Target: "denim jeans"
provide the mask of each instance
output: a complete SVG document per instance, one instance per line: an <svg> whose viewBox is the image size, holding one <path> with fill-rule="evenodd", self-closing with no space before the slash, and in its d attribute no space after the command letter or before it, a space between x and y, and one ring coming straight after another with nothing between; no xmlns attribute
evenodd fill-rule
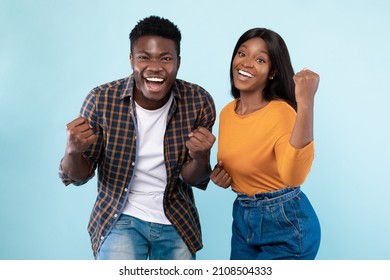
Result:
<svg viewBox="0 0 390 280"><path fill-rule="evenodd" d="M288 188L272 192L257 194L254 196L249 196L242 194L238 194L233 206L233 219L231 249L231 259L237 260L244 259L272 260L283 259L314 259L318 251L320 243L320 225L316 214L305 194L299 188Z"/></svg>
<svg viewBox="0 0 390 280"><path fill-rule="evenodd" d="M153 260L191 260L195 259L195 254L192 254L175 228L171 225L158 224L144 221L131 216L122 214L110 233L101 246L97 259L102 260L144 260L148 259Z"/></svg>

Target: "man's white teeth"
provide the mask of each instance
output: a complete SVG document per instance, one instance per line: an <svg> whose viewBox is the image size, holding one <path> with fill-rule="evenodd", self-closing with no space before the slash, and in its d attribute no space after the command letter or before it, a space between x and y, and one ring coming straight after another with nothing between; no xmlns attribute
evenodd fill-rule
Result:
<svg viewBox="0 0 390 280"><path fill-rule="evenodd" d="M247 77L251 78L255 77L253 75L245 71L241 70L237 71L240 72L238 73Z"/></svg>
<svg viewBox="0 0 390 280"><path fill-rule="evenodd" d="M165 79L154 77L150 77L146 78L147 81L154 82L163 82L164 80Z"/></svg>

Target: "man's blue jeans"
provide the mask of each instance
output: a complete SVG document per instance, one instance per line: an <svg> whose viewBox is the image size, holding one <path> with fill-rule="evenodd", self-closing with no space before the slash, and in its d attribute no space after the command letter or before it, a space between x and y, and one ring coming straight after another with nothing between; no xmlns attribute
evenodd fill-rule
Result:
<svg viewBox="0 0 390 280"><path fill-rule="evenodd" d="M316 214L305 194L299 188L287 188L272 192L258 194L254 196L249 196L242 194L238 194L233 206L233 219L231 249L231 259L257 259L261 260L290 259L314 259L318 251L320 243L320 225Z"/></svg>
<svg viewBox="0 0 390 280"><path fill-rule="evenodd" d="M153 260L194 260L196 255L191 253L181 237L173 226L147 222L134 217L122 214L110 233L106 238L100 249L97 259L102 260L144 260L148 259Z"/></svg>

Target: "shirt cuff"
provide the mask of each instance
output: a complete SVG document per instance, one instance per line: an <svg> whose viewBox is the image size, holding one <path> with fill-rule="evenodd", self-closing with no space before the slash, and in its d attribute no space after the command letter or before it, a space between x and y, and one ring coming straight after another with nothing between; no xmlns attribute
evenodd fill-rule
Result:
<svg viewBox="0 0 390 280"><path fill-rule="evenodd" d="M95 173L91 171L91 175L86 179L82 181L77 181L72 179L63 171L62 164L62 159L59 166L59 168L58 173L59 177L65 186L67 186L71 184L78 186L82 185L86 183L92 178L94 177Z"/></svg>

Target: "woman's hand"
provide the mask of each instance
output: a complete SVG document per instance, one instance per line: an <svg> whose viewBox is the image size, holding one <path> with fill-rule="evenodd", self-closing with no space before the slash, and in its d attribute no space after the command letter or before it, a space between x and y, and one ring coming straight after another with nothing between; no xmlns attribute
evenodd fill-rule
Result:
<svg viewBox="0 0 390 280"><path fill-rule="evenodd" d="M229 187L231 185L231 181L232 181L230 176L223 168L222 161L219 161L210 175L210 179L217 185L225 189Z"/></svg>
<svg viewBox="0 0 390 280"><path fill-rule="evenodd" d="M293 79L295 83L295 95L298 107L308 105L313 107L314 101L314 97L319 85L320 78L319 75L305 68L294 75Z"/></svg>

